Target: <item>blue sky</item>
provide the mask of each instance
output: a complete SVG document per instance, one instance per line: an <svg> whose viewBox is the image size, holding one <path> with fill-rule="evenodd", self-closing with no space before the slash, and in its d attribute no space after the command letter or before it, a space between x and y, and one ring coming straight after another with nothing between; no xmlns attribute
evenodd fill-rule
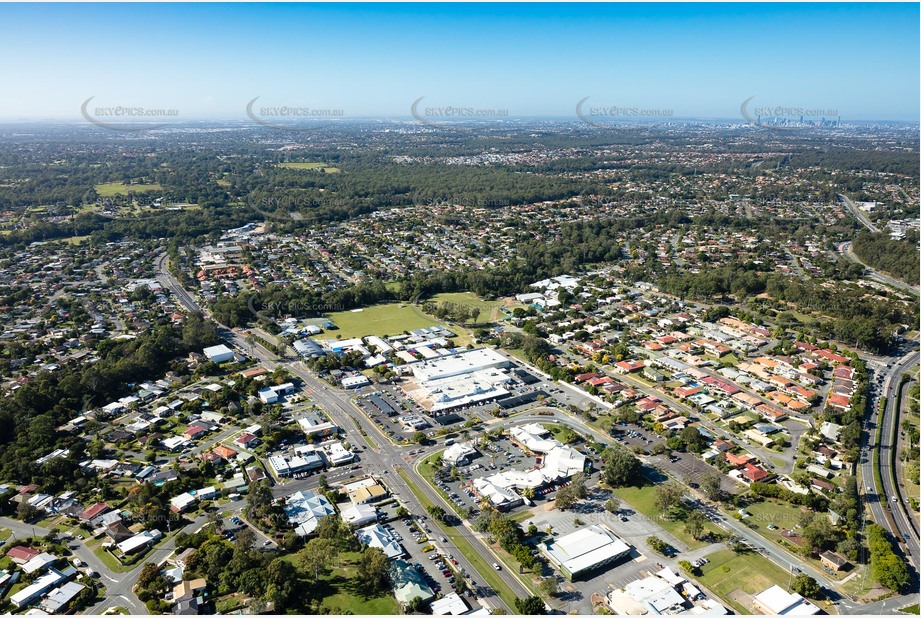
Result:
<svg viewBox="0 0 921 618"><path fill-rule="evenodd" d="M425 95L425 105L507 110L510 116L573 116L577 101L591 96L587 105L669 109L678 117L738 118L741 102L755 95L754 105L835 109L843 119L917 120L919 116L919 4L396 4L184 4L0 5L0 49L3 55L0 119L80 118L80 104L93 95L95 105L124 105L178 109L182 118L244 118L245 104L259 95L261 104L343 110L343 117L409 116L411 103Z"/></svg>

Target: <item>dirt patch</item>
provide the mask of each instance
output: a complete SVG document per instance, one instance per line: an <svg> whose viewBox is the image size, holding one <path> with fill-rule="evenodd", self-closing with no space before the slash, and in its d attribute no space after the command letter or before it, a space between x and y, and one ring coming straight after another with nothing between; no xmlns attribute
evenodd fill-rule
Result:
<svg viewBox="0 0 921 618"><path fill-rule="evenodd" d="M741 589L737 589L728 594L728 598L748 610L753 610L754 600L754 595L748 593Z"/></svg>

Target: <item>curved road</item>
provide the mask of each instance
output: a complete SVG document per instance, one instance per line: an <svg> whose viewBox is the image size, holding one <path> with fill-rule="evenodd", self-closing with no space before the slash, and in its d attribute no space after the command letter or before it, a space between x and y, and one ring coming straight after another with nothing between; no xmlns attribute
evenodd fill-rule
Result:
<svg viewBox="0 0 921 618"><path fill-rule="evenodd" d="M873 269L861 261L852 250L852 241L839 243L837 247L838 252L848 260L865 268L866 272L866 277L888 286L919 296L919 287L910 285L900 280Z"/></svg>

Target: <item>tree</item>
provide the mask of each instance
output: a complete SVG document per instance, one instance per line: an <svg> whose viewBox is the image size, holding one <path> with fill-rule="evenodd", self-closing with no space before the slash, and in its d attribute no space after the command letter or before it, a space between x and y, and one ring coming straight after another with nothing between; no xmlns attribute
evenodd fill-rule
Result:
<svg viewBox="0 0 921 618"><path fill-rule="evenodd" d="M684 498L685 494L684 487L675 481L670 481L657 485L654 491L654 504L659 511L665 514L672 508L680 504Z"/></svg>
<svg viewBox="0 0 921 618"><path fill-rule="evenodd" d="M555 506L561 510L565 510L572 507L577 501L576 497L570 486L558 488L555 500Z"/></svg>
<svg viewBox="0 0 921 618"><path fill-rule="evenodd" d="M611 513L615 513L619 511L621 504L620 500L617 496L613 495L605 502L604 508Z"/></svg>
<svg viewBox="0 0 921 618"><path fill-rule="evenodd" d="M413 434L412 438L413 442L417 444L421 444L426 441L426 437L425 433L421 431L418 431Z"/></svg>
<svg viewBox="0 0 921 618"><path fill-rule="evenodd" d="M617 448L608 448L603 453L604 465L601 476L604 483L612 487L618 487L634 483L640 471L640 462L633 454L623 449Z"/></svg>
<svg viewBox="0 0 921 618"><path fill-rule="evenodd" d="M806 573L799 573L792 581L791 590L805 597L815 599L820 595L821 588L816 580Z"/></svg>
<svg viewBox="0 0 921 618"><path fill-rule="evenodd" d="M430 505L427 509L427 511L432 518L439 522L444 523L447 521L448 514L443 507L436 505Z"/></svg>
<svg viewBox="0 0 921 618"><path fill-rule="evenodd" d="M541 592L550 597L554 597L558 594L559 588L558 582L555 576L551 576L542 579L539 584Z"/></svg>
<svg viewBox="0 0 921 618"><path fill-rule="evenodd" d="M359 567L359 578L361 582L367 590L376 592L385 589L389 584L389 560L381 549L376 547L368 547L362 552Z"/></svg>
<svg viewBox="0 0 921 618"><path fill-rule="evenodd" d="M514 603L516 609L520 614L527 615L545 615L545 602L539 597L533 595L523 599L521 598L516 598Z"/></svg>
<svg viewBox="0 0 921 618"><path fill-rule="evenodd" d="M327 572L334 556L336 555L338 549L334 541L330 539L314 538L307 542L306 546L297 554L298 566L312 577L315 583L321 575Z"/></svg>
<svg viewBox="0 0 921 618"><path fill-rule="evenodd" d="M668 543L665 542L655 536L651 536L647 538L647 543L651 549L659 553L664 554L669 547Z"/></svg>
<svg viewBox="0 0 921 618"><path fill-rule="evenodd" d="M237 546L247 550L253 547L256 541L256 535L252 528L245 526L237 532L235 543Z"/></svg>
<svg viewBox="0 0 921 618"><path fill-rule="evenodd" d="M587 497L588 493L584 473L580 472L572 476L572 478L568 487L572 492L576 499L583 499Z"/></svg>
<svg viewBox="0 0 921 618"><path fill-rule="evenodd" d="M406 508L402 505L401 505L396 509L395 513L396 517L401 518L402 518L406 517L409 513Z"/></svg>
<svg viewBox="0 0 921 618"><path fill-rule="evenodd" d="M420 613L425 605L424 600L419 596L414 597L407 603L406 608L407 613Z"/></svg>
<svg viewBox="0 0 921 618"><path fill-rule="evenodd" d="M704 525L705 519L702 513L696 510L692 510L688 514L685 524L685 530L696 540L701 539L704 531Z"/></svg>
<svg viewBox="0 0 921 618"><path fill-rule="evenodd" d="M722 495L720 474L713 471L711 471L704 474L700 481L700 486L702 491L707 499L713 501L719 501Z"/></svg>
<svg viewBox="0 0 921 618"><path fill-rule="evenodd" d="M814 552L830 547L839 536L839 532L832 525L826 516L821 515L813 517L808 525L804 526L801 535L808 545Z"/></svg>
<svg viewBox="0 0 921 618"><path fill-rule="evenodd" d="M264 515L272 504L273 498L270 484L265 478L250 485L248 495L247 513L249 513L256 517L260 517Z"/></svg>
<svg viewBox="0 0 921 618"><path fill-rule="evenodd" d="M698 575L697 568L693 566L693 564L687 560L679 560L678 564L680 568L690 575Z"/></svg>

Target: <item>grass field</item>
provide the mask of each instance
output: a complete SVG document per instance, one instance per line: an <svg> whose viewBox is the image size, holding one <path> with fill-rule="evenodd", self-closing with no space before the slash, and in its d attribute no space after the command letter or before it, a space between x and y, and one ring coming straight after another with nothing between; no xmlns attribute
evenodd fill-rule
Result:
<svg viewBox="0 0 921 618"><path fill-rule="evenodd" d="M700 582L730 604L739 613L750 614L751 610L732 599L730 595L738 589L750 594L757 594L776 584L785 588L789 581L789 573L757 553L737 554L730 550L722 550L706 556L710 561L702 567L702 575L697 578Z"/></svg>
<svg viewBox="0 0 921 618"><path fill-rule="evenodd" d="M746 506L746 510L753 515L745 520L749 527L770 538L777 539L783 538L780 533L782 529L792 529L798 524L800 517L804 510L796 506L778 500L766 499L765 501L756 503ZM768 525L773 524L778 526L778 530L769 530Z"/></svg>
<svg viewBox="0 0 921 618"><path fill-rule="evenodd" d="M159 183L149 184L138 184L126 185L122 183L113 182L94 185L95 190L97 194L103 197L111 197L117 195L127 195L130 193L136 193L156 191L162 191L162 187Z"/></svg>
<svg viewBox="0 0 921 618"><path fill-rule="evenodd" d="M478 308L481 312L477 322L482 324L483 323L498 319L499 315L494 316L493 313L498 314L499 309L503 307L508 308L523 306L512 299L502 300L484 300L480 298L475 294L471 292L463 292L459 293L447 293L437 294L426 301L439 305L446 302L464 306L471 308Z"/></svg>
<svg viewBox="0 0 921 618"><path fill-rule="evenodd" d="M338 173L341 169L328 166L328 164L319 162L292 162L290 163L281 163L277 166L286 169L307 170L318 170L322 169L325 173Z"/></svg>
<svg viewBox="0 0 921 618"><path fill-rule="evenodd" d="M482 551L472 545L466 536L467 532L466 528L457 528L446 526L442 526L434 520L429 520L439 528L442 532L457 548L460 553L469 560L475 570L509 607L514 608L514 601L517 597L507 586L504 581L491 566L491 561L484 558ZM411 481L404 470L398 469L399 473L419 502L426 508L435 505L433 501L418 487Z"/></svg>
<svg viewBox="0 0 921 618"><path fill-rule="evenodd" d="M338 330L329 331L328 335L339 336L344 339L363 336L374 335L381 336L402 334L403 332L439 324L436 320L429 318L411 305L399 303L390 303L365 308L360 311L343 311L330 314L329 319L338 326Z"/></svg>
<svg viewBox="0 0 921 618"><path fill-rule="evenodd" d="M400 610L397 601L389 592L382 595L366 597L356 576L360 557L359 552L342 552L328 574L322 575L316 584L310 583L310 596L321 600L319 608L319 614L399 614ZM281 558L294 564L296 557L293 553Z"/></svg>
<svg viewBox="0 0 921 618"><path fill-rule="evenodd" d="M691 550L697 549L708 544L707 542L695 540L685 531L685 525L683 521L663 518L661 513L654 504L654 495L655 485L649 484L642 487L624 487L613 489L616 495L638 512L643 514L687 546ZM704 525L705 530L719 535L720 529L707 520Z"/></svg>
<svg viewBox="0 0 921 618"><path fill-rule="evenodd" d="M908 614L912 614L917 615L921 614L921 608L918 603L913 605L910 605L906 607L899 609L899 612Z"/></svg>

